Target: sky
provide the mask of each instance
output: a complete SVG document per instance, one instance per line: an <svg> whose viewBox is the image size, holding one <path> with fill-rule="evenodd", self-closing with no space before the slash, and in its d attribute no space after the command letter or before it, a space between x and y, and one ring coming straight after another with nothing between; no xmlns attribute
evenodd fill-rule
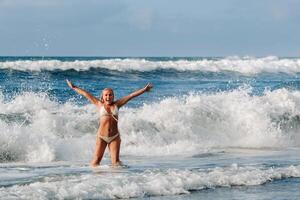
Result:
<svg viewBox="0 0 300 200"><path fill-rule="evenodd" d="M137 0L9 0L0 0L0 56L131 56L135 57L142 56L247 56L261 57L266 56L300 57L300 0L167 0L153 0L147 1Z"/></svg>

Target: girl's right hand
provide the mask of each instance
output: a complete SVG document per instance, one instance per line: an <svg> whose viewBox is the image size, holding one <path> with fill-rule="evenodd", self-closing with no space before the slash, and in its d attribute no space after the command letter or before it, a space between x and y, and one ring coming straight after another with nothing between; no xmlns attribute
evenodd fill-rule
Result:
<svg viewBox="0 0 300 200"><path fill-rule="evenodd" d="M154 86L150 83L148 83L145 87L145 91L149 92L153 87Z"/></svg>

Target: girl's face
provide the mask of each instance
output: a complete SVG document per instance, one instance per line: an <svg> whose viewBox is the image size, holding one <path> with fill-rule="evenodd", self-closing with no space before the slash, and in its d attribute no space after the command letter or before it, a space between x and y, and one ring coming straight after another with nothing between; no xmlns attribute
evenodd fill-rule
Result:
<svg viewBox="0 0 300 200"><path fill-rule="evenodd" d="M108 104L112 104L114 99L114 94L112 90L104 90L102 93L102 98L104 102L104 103Z"/></svg>

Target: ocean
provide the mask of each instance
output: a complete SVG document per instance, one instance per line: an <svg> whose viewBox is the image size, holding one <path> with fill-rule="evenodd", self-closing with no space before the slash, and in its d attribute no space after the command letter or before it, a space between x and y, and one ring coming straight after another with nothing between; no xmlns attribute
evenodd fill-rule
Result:
<svg viewBox="0 0 300 200"><path fill-rule="evenodd" d="M272 56L258 58L257 57L232 57L143 57L0 57L0 199L7 199L137 199L300 199L300 58L283 58ZM89 167L89 163L92 158L99 119L99 114L95 106L69 88L66 83L67 78L76 85L99 97L102 90L107 87L113 88L117 99L143 87L148 83L154 84L153 90L134 99L119 110L119 128L122 140L121 149L121 159L129 168L110 168L110 158L107 150L98 170L94 170Z"/></svg>

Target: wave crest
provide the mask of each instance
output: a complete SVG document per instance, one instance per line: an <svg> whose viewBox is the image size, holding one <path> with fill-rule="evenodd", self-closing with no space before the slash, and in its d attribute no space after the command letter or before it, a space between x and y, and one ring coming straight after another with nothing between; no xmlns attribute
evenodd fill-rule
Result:
<svg viewBox="0 0 300 200"><path fill-rule="evenodd" d="M194 59L158 60L148 60L144 58L128 58L124 59L116 58L106 59L84 60L67 61L55 60L28 60L8 61L0 62L0 69L9 69L25 71L58 70L69 70L84 71L93 68L105 69L121 71L130 71L134 70L139 71L149 71L161 69L169 69L181 71L197 71L218 72L227 71L236 72L244 74L255 74L263 72L274 73L300 73L300 59L294 58L280 58L273 56L268 57L259 58L245 57L231 57L215 59L208 59L204 58Z"/></svg>
<svg viewBox="0 0 300 200"><path fill-rule="evenodd" d="M218 148L280 148L300 146L300 136L298 132L300 111L300 92L283 89L272 91L267 91L261 96L252 96L249 88L211 94L204 94L200 93L183 96L166 98L160 102L149 104L136 108L121 108L120 113L120 122L119 126L122 137L122 154L133 155L191 155L200 154ZM49 99L47 95L39 93L24 93L9 102L0 99L0 108L1 112L0 119L0 158L1 162L16 160L24 160L30 162L35 162L59 160L89 160L93 151L98 122L98 114L93 105L86 105L80 106L70 102L60 103Z"/></svg>

